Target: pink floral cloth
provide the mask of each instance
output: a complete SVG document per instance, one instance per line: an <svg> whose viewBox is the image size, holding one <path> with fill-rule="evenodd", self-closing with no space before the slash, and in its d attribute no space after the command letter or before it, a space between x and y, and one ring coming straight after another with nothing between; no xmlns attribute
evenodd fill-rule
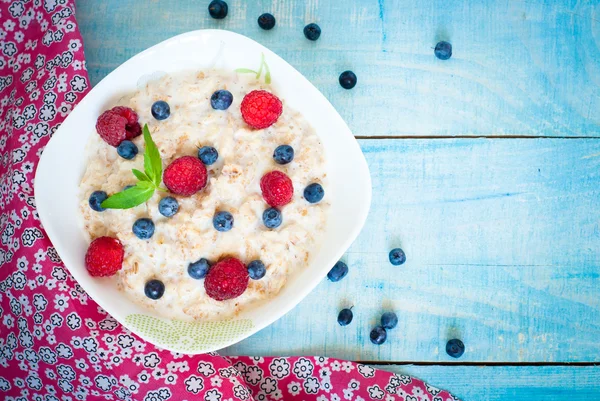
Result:
<svg viewBox="0 0 600 401"><path fill-rule="evenodd" d="M46 236L37 215L32 187L36 165L45 145L62 121L89 89L81 37L75 20L73 0L0 0L0 266L0 392L4 392L4 400L64 401L77 400L142 400L146 401L183 400L223 401L236 400L361 400L447 401L455 399L448 393L429 386L411 377L379 371L365 365L321 357L264 358L260 357L222 357L215 353L191 356L168 352L143 341L124 328L90 299L61 263L61 259Z"/></svg>

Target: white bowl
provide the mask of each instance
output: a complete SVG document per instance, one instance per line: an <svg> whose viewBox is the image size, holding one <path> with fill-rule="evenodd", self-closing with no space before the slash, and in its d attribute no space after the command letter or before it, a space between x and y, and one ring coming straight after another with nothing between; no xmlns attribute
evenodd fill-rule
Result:
<svg viewBox="0 0 600 401"><path fill-rule="evenodd" d="M216 350L238 342L277 320L299 303L322 279L358 235L367 217L371 199L371 182L368 167L360 148L346 124L330 103L313 85L288 63L260 44L239 34L221 30L199 30L174 37L138 54L120 66L99 83L75 108L50 140L43 153L35 176L35 197L40 218L47 233L66 266L75 278L95 301L122 324L140 337L165 349L187 353L202 353ZM254 68L260 65L262 53L271 70L273 85L286 104L300 112L315 129L325 148L329 183L327 189L331 202L330 215L320 252L315 255L309 265L292 276L278 295L260 307L244 310L233 320L218 322L184 322L165 319L134 303L116 289L112 279L93 278L86 271L84 257L88 244L79 220L78 201L78 187L86 166L85 148L90 136L95 134L95 125L97 117L123 95L137 90L138 84L159 73L173 73L181 70L219 68L233 71L238 68Z"/></svg>

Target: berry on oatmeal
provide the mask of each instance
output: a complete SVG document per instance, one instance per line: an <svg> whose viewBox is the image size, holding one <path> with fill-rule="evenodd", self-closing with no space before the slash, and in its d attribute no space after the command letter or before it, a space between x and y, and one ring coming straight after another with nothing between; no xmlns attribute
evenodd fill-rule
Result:
<svg viewBox="0 0 600 401"><path fill-rule="evenodd" d="M118 106L104 112L98 119L96 125L96 129L101 138L110 145L116 147L125 139L131 139L141 134L141 127L138 121L137 113L128 107Z"/></svg>
<svg viewBox="0 0 600 401"><path fill-rule="evenodd" d="M202 258L197 261L189 264L187 269L188 273L192 278L196 279L200 279L204 278L210 269L210 265L207 259Z"/></svg>
<svg viewBox="0 0 600 401"><path fill-rule="evenodd" d="M243 294L248 286L249 276L247 269L241 261L235 258L228 258L220 261L211 268L205 278L204 285L206 292L209 297L218 301L222 301L235 298Z"/></svg>
<svg viewBox="0 0 600 401"><path fill-rule="evenodd" d="M118 239L105 236L94 239L89 246L85 256L85 264L88 271L91 276L99 277L104 276L111 276L121 269L124 256L124 250L122 244Z"/></svg>
<svg viewBox="0 0 600 401"><path fill-rule="evenodd" d="M218 154L217 150L213 147L208 146L204 146L198 150L198 158L206 165L211 165L215 163L218 158Z"/></svg>
<svg viewBox="0 0 600 401"><path fill-rule="evenodd" d="M281 145L276 148L274 152L273 157L276 163L283 165L290 163L294 157L294 148L289 145Z"/></svg>
<svg viewBox="0 0 600 401"><path fill-rule="evenodd" d="M190 196L202 189L207 184L207 171L205 166L198 158L191 156L184 156L174 160L165 170L163 176L163 182L170 192L179 195L186 196Z"/></svg>
<svg viewBox="0 0 600 401"><path fill-rule="evenodd" d="M175 215L179 209L179 205L177 201L174 197L169 196L162 198L159 202L159 213L166 217L171 217Z"/></svg>
<svg viewBox="0 0 600 401"><path fill-rule="evenodd" d="M264 225L268 228L276 228L280 226L282 222L282 214L278 209L274 208L269 208L264 211L262 216Z"/></svg>
<svg viewBox="0 0 600 401"><path fill-rule="evenodd" d="M107 199L108 197L107 193L104 191L94 191L90 196L88 202L91 209L95 211L101 212L105 210L101 205L103 201Z"/></svg>
<svg viewBox="0 0 600 401"><path fill-rule="evenodd" d="M152 279L145 284L144 291L145 295L149 298L155 300L159 299L163 296L165 289L165 284L161 281L156 279Z"/></svg>
<svg viewBox="0 0 600 401"><path fill-rule="evenodd" d="M231 230L233 226L234 220L232 214L226 211L220 211L215 214L213 218L213 225L216 230L220 232L226 232Z"/></svg>
<svg viewBox="0 0 600 401"><path fill-rule="evenodd" d="M258 129L262 129L267 128L274 124L278 119L282 112L282 104L278 97L264 90L255 90L248 93L243 99L241 105L241 111L244 121L253 128Z"/></svg>
<svg viewBox="0 0 600 401"><path fill-rule="evenodd" d="M279 171L272 171L261 177L260 186L263 197L266 203L273 207L279 207L288 204L292 199L294 191L291 179L284 173Z"/></svg>
<svg viewBox="0 0 600 401"><path fill-rule="evenodd" d="M155 230L155 226L152 220L148 218L140 218L133 223L132 229L133 233L140 239L145 240L150 239L153 235Z"/></svg>
<svg viewBox="0 0 600 401"><path fill-rule="evenodd" d="M266 272L266 268L263 262L259 260L254 260L248 264L248 273L250 278L254 280L259 280L263 278L265 276Z"/></svg>
<svg viewBox="0 0 600 401"><path fill-rule="evenodd" d="M132 141L128 140L123 140L117 147L117 153L123 158L129 160L133 159L138 153L138 149L137 147Z"/></svg>
<svg viewBox="0 0 600 401"><path fill-rule="evenodd" d="M316 183L312 183L305 188L304 193L304 198L310 203L317 203L321 201L323 199L324 195L324 190L322 186L320 184Z"/></svg>
<svg viewBox="0 0 600 401"><path fill-rule="evenodd" d="M224 110L228 109L231 105L233 100L233 96L231 92L227 90L216 90L211 96L211 105L213 109L218 110Z"/></svg>
<svg viewBox="0 0 600 401"><path fill-rule="evenodd" d="M151 109L151 113L154 118L159 121L167 119L170 115L170 107L168 103L162 100L159 100L152 104Z"/></svg>

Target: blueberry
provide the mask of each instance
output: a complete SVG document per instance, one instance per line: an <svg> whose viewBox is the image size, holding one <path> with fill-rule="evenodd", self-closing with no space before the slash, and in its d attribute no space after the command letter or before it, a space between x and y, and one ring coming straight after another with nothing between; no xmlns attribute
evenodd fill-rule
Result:
<svg viewBox="0 0 600 401"><path fill-rule="evenodd" d="M211 105L213 109L218 110L226 110L231 106L233 99L231 92L224 90L218 90L212 94L211 99Z"/></svg>
<svg viewBox="0 0 600 401"><path fill-rule="evenodd" d="M279 145L275 150L273 156L275 162L281 165L288 164L293 160L294 156L294 150L291 146L287 145Z"/></svg>
<svg viewBox="0 0 600 401"><path fill-rule="evenodd" d="M149 239L154 235L155 226L152 220L148 218L140 218L134 222L132 229L133 233L140 239L144 240Z"/></svg>
<svg viewBox="0 0 600 401"><path fill-rule="evenodd" d="M397 315L393 312L385 312L381 317L381 326L385 328L386 329L392 329L396 327L398 323L398 319Z"/></svg>
<svg viewBox="0 0 600 401"><path fill-rule="evenodd" d="M206 165L211 165L215 163L218 158L218 154L217 150L213 147L208 146L204 146L198 150L198 158Z"/></svg>
<svg viewBox="0 0 600 401"><path fill-rule="evenodd" d="M320 184L316 183L312 183L305 188L304 193L304 198L310 203L317 203L323 199L324 195L324 190L322 186Z"/></svg>
<svg viewBox="0 0 600 401"><path fill-rule="evenodd" d="M266 268L263 262L259 260L254 260L248 264L248 273L251 279L256 280L258 280L264 277L266 273Z"/></svg>
<svg viewBox="0 0 600 401"><path fill-rule="evenodd" d="M90 196L88 202L89 202L89 206L95 211L101 212L105 210L105 209L101 207L101 203L108 198L108 196L106 192L102 191L94 191Z"/></svg>
<svg viewBox="0 0 600 401"><path fill-rule="evenodd" d="M458 358L462 356L465 350L465 347L462 341L458 339L452 339L447 342L446 347L446 351L449 356L454 358Z"/></svg>
<svg viewBox="0 0 600 401"><path fill-rule="evenodd" d="M197 261L189 264L187 269L188 273L192 278L196 279L200 279L204 278L210 269L210 265L207 259L202 258Z"/></svg>
<svg viewBox="0 0 600 401"><path fill-rule="evenodd" d="M337 320L340 326L346 326L348 325L352 322L353 318L353 313L350 309L346 308L344 309L343 309L339 312Z"/></svg>
<svg viewBox="0 0 600 401"><path fill-rule="evenodd" d="M370 340L373 344L377 345L381 345L382 344L386 341L387 337L387 333L385 329L381 326L376 326L370 333Z"/></svg>
<svg viewBox="0 0 600 401"><path fill-rule="evenodd" d="M234 219L231 213L224 211L222 211L215 214L213 218L213 225L216 230L222 232L226 232L232 229L234 221Z"/></svg>
<svg viewBox="0 0 600 401"><path fill-rule="evenodd" d="M222 19L226 17L228 12L228 7L227 3L221 0L214 0L209 4L208 9L209 13L212 18L217 19Z"/></svg>
<svg viewBox="0 0 600 401"><path fill-rule="evenodd" d="M344 262L340 261L338 261L334 266L328 273L327 276L330 281L335 282L339 281L345 277L348 273L348 267Z"/></svg>
<svg viewBox="0 0 600 401"><path fill-rule="evenodd" d="M131 141L127 140L123 140L118 146L117 149L117 153L123 158L129 160L133 159L138 153L138 149L136 145Z"/></svg>
<svg viewBox="0 0 600 401"><path fill-rule="evenodd" d="M406 260L406 256L403 250L399 248L394 248L396 249L392 249L389 253L389 260L392 265L397 266L404 264Z"/></svg>
<svg viewBox="0 0 600 401"><path fill-rule="evenodd" d="M151 110L151 112L154 118L158 120L163 120L167 119L170 115L170 107L167 102L160 100L161 101L157 101L152 105Z"/></svg>
<svg viewBox="0 0 600 401"><path fill-rule="evenodd" d="M318 24L313 23L311 23L305 26L303 31L306 38L312 41L316 41L320 37L321 33L321 29Z"/></svg>
<svg viewBox="0 0 600 401"><path fill-rule="evenodd" d="M276 22L275 18L272 14L268 13L264 13L258 17L258 23L259 27L265 30L269 30L273 28L275 26Z"/></svg>
<svg viewBox="0 0 600 401"><path fill-rule="evenodd" d="M268 228L276 228L280 226L282 222L282 214L278 209L274 208L269 208L264 211L262 216L264 225Z"/></svg>
<svg viewBox="0 0 600 401"><path fill-rule="evenodd" d="M123 191L124 191L131 188L135 186L136 185L131 184L130 185L126 185L123 189Z"/></svg>
<svg viewBox="0 0 600 401"><path fill-rule="evenodd" d="M147 297L151 299L156 300L160 299L163 295L165 290L165 286L163 282L157 279L153 279L145 283L144 292Z"/></svg>
<svg viewBox="0 0 600 401"><path fill-rule="evenodd" d="M343 72L342 72L339 77L339 84L345 89L349 89L347 90L354 88L357 82L357 77L354 72L348 70Z"/></svg>
<svg viewBox="0 0 600 401"><path fill-rule="evenodd" d="M434 53L437 58L441 60L445 60L449 59L452 55L452 45L449 43L445 41L441 41L436 44L435 48Z"/></svg>
<svg viewBox="0 0 600 401"><path fill-rule="evenodd" d="M169 196L161 199L158 206L160 214L166 217L170 217L174 216L177 212L179 208L178 201L173 197Z"/></svg>

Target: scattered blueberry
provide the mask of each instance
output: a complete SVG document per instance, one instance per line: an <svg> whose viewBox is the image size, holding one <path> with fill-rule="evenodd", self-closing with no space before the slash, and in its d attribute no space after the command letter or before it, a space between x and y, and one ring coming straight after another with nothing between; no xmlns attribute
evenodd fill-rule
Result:
<svg viewBox="0 0 600 401"><path fill-rule="evenodd" d="M452 45L449 43L445 41L441 41L436 44L435 48L434 53L437 58L441 60L445 60L449 59L452 55Z"/></svg>
<svg viewBox="0 0 600 401"><path fill-rule="evenodd" d="M222 19L226 17L228 13L228 7L227 3L221 0L214 0L209 4L208 8L210 16L215 19Z"/></svg>
<svg viewBox="0 0 600 401"><path fill-rule="evenodd" d="M254 260L248 264L248 273L251 279L256 280L258 280L264 277L266 273L266 268L263 262L259 260Z"/></svg>
<svg viewBox="0 0 600 401"><path fill-rule="evenodd" d="M376 326L370 333L370 340L373 344L380 345L384 343L386 341L387 337L387 333L385 329L381 326Z"/></svg>
<svg viewBox="0 0 600 401"><path fill-rule="evenodd" d="M155 226L152 220L148 218L140 218L134 222L132 229L133 233L140 239L144 240L149 239L154 235Z"/></svg>
<svg viewBox="0 0 600 401"><path fill-rule="evenodd" d="M129 160L133 159L138 153L138 149L137 147L132 141L128 140L124 140L118 145L117 149L117 153L123 158Z"/></svg>
<svg viewBox="0 0 600 401"><path fill-rule="evenodd" d="M204 278L210 269L210 265L207 259L202 258L197 261L189 264L187 269L188 273L192 278L196 279L200 279Z"/></svg>
<svg viewBox="0 0 600 401"><path fill-rule="evenodd" d="M454 358L458 358L462 356L465 350L465 347L462 341L458 339L452 339L447 342L446 347L446 351L449 356Z"/></svg>
<svg viewBox="0 0 600 401"><path fill-rule="evenodd" d="M167 102L160 100L161 101L157 101L152 105L151 110L151 112L154 118L158 120L163 120L167 119L170 115L170 107Z"/></svg>
<svg viewBox="0 0 600 401"><path fill-rule="evenodd" d="M294 157L294 150L291 146L287 145L280 145L274 150L273 157L276 163L283 165L290 163Z"/></svg>
<svg viewBox="0 0 600 401"><path fill-rule="evenodd" d="M282 214L278 209L274 208L269 208L264 211L262 216L264 225L268 228L276 228L280 226L282 222Z"/></svg>
<svg viewBox="0 0 600 401"><path fill-rule="evenodd" d="M165 290L165 286L163 282L154 278L153 280L146 282L144 290L146 296L151 299L156 300L160 299L163 295Z"/></svg>
<svg viewBox="0 0 600 401"><path fill-rule="evenodd" d="M216 230L222 232L226 232L232 229L233 225L234 219L231 213L224 211L222 211L215 214L213 218L213 225Z"/></svg>
<svg viewBox="0 0 600 401"><path fill-rule="evenodd" d="M161 199L158 206L160 214L166 217L170 217L174 216L177 212L179 208L178 201L173 197L169 196Z"/></svg>
<svg viewBox="0 0 600 401"><path fill-rule="evenodd" d="M108 198L108 196L106 192L102 191L95 191L90 195L89 200L89 206L95 211L101 212L105 210L105 209L101 207L101 203Z"/></svg>
<svg viewBox="0 0 600 401"><path fill-rule="evenodd" d="M276 22L275 18L272 14L268 13L264 13L258 17L258 23L259 27L265 30L269 30L273 28L275 26Z"/></svg>
<svg viewBox="0 0 600 401"><path fill-rule="evenodd" d="M321 33L321 29L318 24L313 23L311 23L305 26L303 31L306 38L312 41L316 41L320 37Z"/></svg>
<svg viewBox="0 0 600 401"><path fill-rule="evenodd" d="M217 150L213 147L208 146L204 146L198 150L198 158L206 165L211 165L215 163L218 158L218 154Z"/></svg>
<svg viewBox="0 0 600 401"><path fill-rule="evenodd" d="M218 90L212 94L211 99L211 105L213 109L218 110L226 110L231 106L233 99L231 92L224 90Z"/></svg>
<svg viewBox="0 0 600 401"><path fill-rule="evenodd" d="M396 249L392 249L389 253L389 260L392 265L397 266L404 264L406 260L406 256L403 250L399 248L394 248Z"/></svg>
<svg viewBox="0 0 600 401"><path fill-rule="evenodd" d="M324 195L324 190L322 186L320 184L316 183L312 183L305 188L304 193L304 198L310 203L317 203L323 199Z"/></svg>
<svg viewBox="0 0 600 401"><path fill-rule="evenodd" d="M386 329L392 329L396 327L398 323L398 319L397 315L393 312L385 312L381 317L381 326Z"/></svg>
<svg viewBox="0 0 600 401"><path fill-rule="evenodd" d="M357 82L357 77L354 72L348 70L343 72L342 72L339 77L339 82L341 86L345 89L350 89L354 88Z"/></svg>
<svg viewBox="0 0 600 401"><path fill-rule="evenodd" d="M339 281L345 277L348 273L348 267L344 262L340 261L338 261L334 266L328 273L327 276L330 281L335 282Z"/></svg>
<svg viewBox="0 0 600 401"><path fill-rule="evenodd" d="M350 324L352 322L353 318L353 313L350 308L347 308L343 309L339 312L337 320L341 327L342 326L346 326Z"/></svg>
<svg viewBox="0 0 600 401"><path fill-rule="evenodd" d="M130 185L126 185L123 189L123 191L124 191L131 188L135 186L136 185L131 184Z"/></svg>

